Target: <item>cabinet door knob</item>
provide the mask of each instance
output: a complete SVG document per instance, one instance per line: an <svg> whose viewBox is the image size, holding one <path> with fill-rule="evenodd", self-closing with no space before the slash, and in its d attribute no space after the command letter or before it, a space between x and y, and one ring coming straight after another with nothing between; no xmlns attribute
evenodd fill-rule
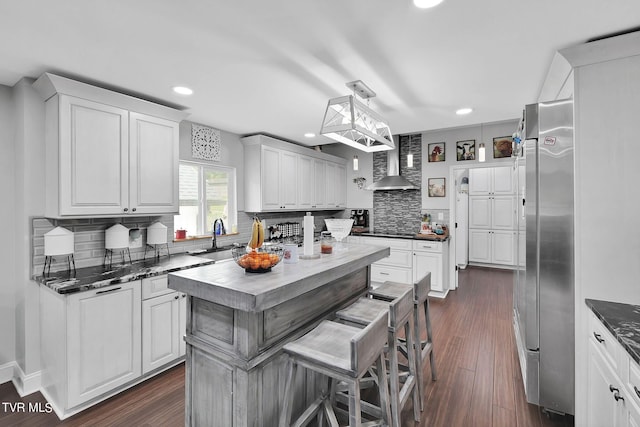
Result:
<svg viewBox="0 0 640 427"><path fill-rule="evenodd" d="M180 298L179 294L178 296L177 294L174 298L175 300L176 298L176 300Z"/></svg>
<svg viewBox="0 0 640 427"><path fill-rule="evenodd" d="M635 386L634 385L634 390L636 394L638 397L639 399L640 397L640 390Z"/></svg>
<svg viewBox="0 0 640 427"><path fill-rule="evenodd" d="M615 392L619 392L619 389L615 387L612 385L610 385L609 388L610 392L614 393Z"/></svg>
<svg viewBox="0 0 640 427"><path fill-rule="evenodd" d="M624 403L625 399L618 393L620 392L615 392L614 395L615 400L618 401L622 400Z"/></svg>
<svg viewBox="0 0 640 427"><path fill-rule="evenodd" d="M602 335L595 333L597 332L593 332L595 339L600 343L604 342L605 340L600 336Z"/></svg>
<svg viewBox="0 0 640 427"><path fill-rule="evenodd" d="M136 210L136 208L132 208L132 211L135 212Z"/></svg>
<svg viewBox="0 0 640 427"><path fill-rule="evenodd" d="M124 208L124 212L128 212L128 208Z"/></svg>

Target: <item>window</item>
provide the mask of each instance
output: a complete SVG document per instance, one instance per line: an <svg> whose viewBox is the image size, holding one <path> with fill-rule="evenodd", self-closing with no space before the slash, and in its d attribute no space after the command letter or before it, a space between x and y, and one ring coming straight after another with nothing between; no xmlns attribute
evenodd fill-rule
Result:
<svg viewBox="0 0 640 427"><path fill-rule="evenodd" d="M220 166L214 166L188 162L181 162L179 168L179 192L180 206L179 215L174 216L174 229L186 229L188 235L204 235L212 233L213 224L216 219L221 218L228 233L230 233L232 225L237 224L236 187L236 173L235 168Z"/></svg>

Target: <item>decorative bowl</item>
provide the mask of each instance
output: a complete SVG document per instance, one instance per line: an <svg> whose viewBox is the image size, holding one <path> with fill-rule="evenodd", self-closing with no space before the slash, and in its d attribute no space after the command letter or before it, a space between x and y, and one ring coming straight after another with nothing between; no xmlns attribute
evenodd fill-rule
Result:
<svg viewBox="0 0 640 427"><path fill-rule="evenodd" d="M240 267L245 269L245 272L252 273L265 273L271 271L271 268L279 263L283 257L283 248L279 245L266 245L248 252L246 247L236 247L232 248L232 254L235 261Z"/></svg>
<svg viewBox="0 0 640 427"><path fill-rule="evenodd" d="M335 239L339 242L350 233L353 223L353 219L326 219L324 220L328 230Z"/></svg>

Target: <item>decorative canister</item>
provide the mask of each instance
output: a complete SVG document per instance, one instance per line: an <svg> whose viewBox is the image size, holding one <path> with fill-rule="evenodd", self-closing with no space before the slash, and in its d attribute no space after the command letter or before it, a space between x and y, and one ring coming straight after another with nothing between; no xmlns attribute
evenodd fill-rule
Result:
<svg viewBox="0 0 640 427"><path fill-rule="evenodd" d="M129 229L125 227L121 224L116 224L106 230L105 231L105 249L120 249L129 247Z"/></svg>
<svg viewBox="0 0 640 427"><path fill-rule="evenodd" d="M167 227L163 224L159 222L156 222L147 227L147 244L152 245L166 244L168 239L167 234Z"/></svg>
<svg viewBox="0 0 640 427"><path fill-rule="evenodd" d="M44 255L49 256L66 255L73 254L74 250L74 232L62 227L57 227L44 235Z"/></svg>

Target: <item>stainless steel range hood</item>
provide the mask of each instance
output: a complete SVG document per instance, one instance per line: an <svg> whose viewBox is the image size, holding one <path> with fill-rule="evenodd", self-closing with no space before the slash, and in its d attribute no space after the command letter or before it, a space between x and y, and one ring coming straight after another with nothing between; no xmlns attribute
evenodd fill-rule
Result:
<svg viewBox="0 0 640 427"><path fill-rule="evenodd" d="M402 190L415 190L420 189L400 174L399 162L400 158L399 141L398 143L398 147L392 150L387 150L387 176L374 183L370 184L366 189L375 191Z"/></svg>

